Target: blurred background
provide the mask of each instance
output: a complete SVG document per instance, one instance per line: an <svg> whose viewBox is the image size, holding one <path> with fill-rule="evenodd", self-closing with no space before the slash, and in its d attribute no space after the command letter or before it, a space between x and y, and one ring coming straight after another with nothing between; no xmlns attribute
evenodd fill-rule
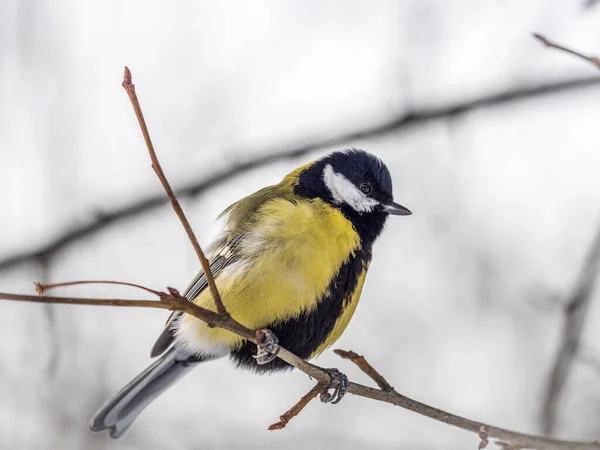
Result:
<svg viewBox="0 0 600 450"><path fill-rule="evenodd" d="M260 1L93 1L3 0L0 8L0 292L34 293L32 281L54 282L83 279L116 279L163 289L166 285L184 288L198 269L197 259L150 166L139 128L121 83L123 66L129 65L162 164L203 244L210 242L218 213L240 197L279 180L290 170L336 148L359 147L381 156L392 171L396 199L414 212L412 217L391 220L374 250L374 259L357 313L337 347L361 352L400 392L449 411L503 427L573 439L600 438L600 292L592 286L600 217L600 73L587 63L544 47L530 36L534 30L585 53L600 53L600 5L580 0L536 0ZM224 360L202 366L154 402L120 441L86 431L89 418L103 402L149 363L149 351L167 316L162 310L1 303L0 308L0 448L23 449L370 448L476 448L477 436L385 404L350 396L335 407L314 402L282 432L268 432L266 428L313 386L302 372L261 377L234 369ZM547 408L547 387L564 338L566 312L579 312L567 348L575 349L564 365L566 377ZM57 290L55 294L139 298L141 293L120 287L90 286ZM356 381L371 383L357 369L328 351L315 362L326 367L338 367ZM565 308L581 290L577 308Z"/></svg>

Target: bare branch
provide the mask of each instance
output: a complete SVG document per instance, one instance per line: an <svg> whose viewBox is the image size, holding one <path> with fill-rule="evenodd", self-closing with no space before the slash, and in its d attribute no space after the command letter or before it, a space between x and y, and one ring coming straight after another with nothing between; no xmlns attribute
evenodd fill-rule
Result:
<svg viewBox="0 0 600 450"><path fill-rule="evenodd" d="M49 304L50 303L61 304L103 306L136 307L156 308L174 311L182 311L194 316L212 326L220 327L233 332L255 343L254 333L227 315L221 315L210 310L198 306L179 294L177 290L172 288L168 288L168 293L157 291L159 296L160 300L118 299L98 299L92 298L39 296L16 294L0 293L0 300L8 300L29 302Z"/></svg>
<svg viewBox="0 0 600 450"><path fill-rule="evenodd" d="M287 159L298 157L323 148L347 145L353 141L369 138L391 132L396 132L435 119L452 118L478 108L490 107L535 97L600 85L600 76L589 77L512 89L504 92L496 93L460 103L433 109L421 109L402 114L372 127L325 137L306 143L306 139L298 145L292 144L285 148L271 148L267 145L261 145L262 152L258 152L253 149L241 149L231 152L237 155L250 154L259 155L243 162L239 162L228 168L221 170L215 170L205 178L178 189L176 193L178 197L194 197L239 175L268 164ZM54 240L38 249L15 254L0 260L0 270L4 270L26 262L53 255L69 245L107 227L116 222L143 214L152 209L163 205L166 200L163 195L152 195L139 199L129 205L109 212L105 211L98 212L90 223L77 225L59 236Z"/></svg>
<svg viewBox="0 0 600 450"><path fill-rule="evenodd" d="M544 399L542 411L542 425L545 433L549 435L555 428L558 403L580 344L582 331L592 295L600 270L600 226L599 226L584 263L565 309L565 321L561 340L553 368L550 374L549 380Z"/></svg>
<svg viewBox="0 0 600 450"><path fill-rule="evenodd" d="M486 427L489 437L513 445L518 445L522 448L531 448L555 450L600 450L600 444L596 442L575 442L556 440L533 435L519 433L470 420L427 405L400 394L394 390L381 390L350 382L346 392L359 396L395 405L444 423L478 434ZM231 331L252 342L256 342L252 332L231 318L200 307L182 297L175 290L171 289L169 294L164 293L160 301L145 300L99 299L60 297L43 297L27 295L0 293L0 300L11 300L32 302L104 306L145 307L175 310L181 310L206 322L212 321L213 325ZM321 386L328 386L331 380L330 375L321 368L305 361L281 347L278 357L320 382ZM298 404L291 410L298 414L302 408Z"/></svg>
<svg viewBox="0 0 600 450"><path fill-rule="evenodd" d="M555 43L547 39L543 36L537 33L534 33L533 36L540 41L547 47L556 49L570 54L587 61L594 65L596 68L600 69L600 58L593 56L586 56L579 52L564 46Z"/></svg>
<svg viewBox="0 0 600 450"><path fill-rule="evenodd" d="M348 359L354 363L379 386L380 389L384 391L392 391L393 387L386 381L384 377L377 372L366 360L364 357L352 351L348 351L337 349L333 352L338 355L344 359Z"/></svg>
<svg viewBox="0 0 600 450"><path fill-rule="evenodd" d="M165 309L173 311L183 311L203 321L211 326L226 329L256 344L255 333L226 314L225 315L200 307L179 294L176 289L168 288L169 293L159 292L161 300L117 299L101 299L74 297L58 297L29 295L6 293L0 293L0 300L5 300L40 303L45 303L99 306L140 307ZM305 361L281 346L278 356L286 362L302 371L311 377L323 383L329 383L331 379L330 375L322 369Z"/></svg>
<svg viewBox="0 0 600 450"><path fill-rule="evenodd" d="M218 313L222 315L227 314L214 280L209 263L203 252L187 218L180 205L160 164L152 143L139 101L137 97L130 70L125 66L122 85L130 99L144 138L152 163L152 167L161 182L166 193L175 211L183 226L196 253L206 277L210 291Z"/></svg>
<svg viewBox="0 0 600 450"><path fill-rule="evenodd" d="M286 427L287 423L301 412L307 404L315 398L320 393L327 387L325 385L318 383L305 395L290 409L280 416L280 421L273 424L268 427L270 431L282 429Z"/></svg>
<svg viewBox="0 0 600 450"><path fill-rule="evenodd" d="M600 442L575 442L556 440L539 436L519 433L464 418L419 402L403 395L392 389L388 391L371 388L351 382L348 387L347 392L357 395L393 404L441 422L478 434L483 441L481 430L485 430L484 437L496 440L499 445L508 448L528 448L533 449L568 450L600 449Z"/></svg>
<svg viewBox="0 0 600 450"><path fill-rule="evenodd" d="M40 282L34 283L36 290L40 296L44 296L47 290L63 287L67 287L77 285L100 284L107 284L125 286L137 288L145 291L157 296L161 296L161 292L148 288L144 286L132 283L108 280L82 280L80 281L66 282L60 283L44 284Z"/></svg>

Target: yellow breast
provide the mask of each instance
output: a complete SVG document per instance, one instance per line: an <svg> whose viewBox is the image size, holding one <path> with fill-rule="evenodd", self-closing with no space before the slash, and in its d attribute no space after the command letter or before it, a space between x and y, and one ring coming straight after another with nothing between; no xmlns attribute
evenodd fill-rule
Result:
<svg viewBox="0 0 600 450"><path fill-rule="evenodd" d="M360 245L359 237L350 223L338 210L317 199L294 203L283 199L275 199L264 204L257 213L256 220L239 247L240 259L222 271L216 281L224 303L232 317L251 329L258 329L299 315L316 307L318 301L326 292L333 276L344 262ZM225 330L209 328L193 318L188 317L184 320L186 328L193 328L194 337L200 341L221 347L235 348L241 342L241 338ZM352 301L331 334L339 336L347 324L354 310L356 302ZM194 301L199 305L214 310L212 299L208 290L204 290ZM357 287L359 293L364 281L364 274Z"/></svg>

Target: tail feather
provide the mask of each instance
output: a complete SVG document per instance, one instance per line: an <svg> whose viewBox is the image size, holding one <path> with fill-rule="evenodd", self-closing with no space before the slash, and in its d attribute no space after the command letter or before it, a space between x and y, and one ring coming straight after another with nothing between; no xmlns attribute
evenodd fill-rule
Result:
<svg viewBox="0 0 600 450"><path fill-rule="evenodd" d="M209 359L193 356L183 350L173 347L168 351L112 397L98 410L89 423L89 429L96 432L109 429L111 438L118 438L125 432L137 417L152 401L172 384L192 369L199 363Z"/></svg>

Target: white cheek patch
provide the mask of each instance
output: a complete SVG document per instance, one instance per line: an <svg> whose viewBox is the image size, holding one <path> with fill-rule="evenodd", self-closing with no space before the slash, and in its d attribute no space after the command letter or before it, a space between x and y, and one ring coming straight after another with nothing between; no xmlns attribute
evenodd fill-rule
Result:
<svg viewBox="0 0 600 450"><path fill-rule="evenodd" d="M330 191L335 203L345 203L352 207L356 212L371 212L380 202L366 195L344 176L335 172L330 164L324 168L323 175L324 183Z"/></svg>

